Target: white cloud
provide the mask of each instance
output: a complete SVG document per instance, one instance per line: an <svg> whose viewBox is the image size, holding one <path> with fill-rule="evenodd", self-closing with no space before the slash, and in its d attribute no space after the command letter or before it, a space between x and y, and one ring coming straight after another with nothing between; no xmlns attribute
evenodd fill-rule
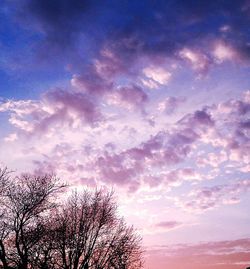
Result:
<svg viewBox="0 0 250 269"><path fill-rule="evenodd" d="M214 48L212 53L217 63L221 63L228 60L234 60L239 59L239 56L237 52L229 45L221 41L219 41L215 43Z"/></svg>
<svg viewBox="0 0 250 269"><path fill-rule="evenodd" d="M165 69L161 67L151 66L144 68L143 71L142 71L145 77L141 79L142 83L146 86L152 89L158 88L159 86L168 84L171 78L172 74L168 71Z"/></svg>
<svg viewBox="0 0 250 269"><path fill-rule="evenodd" d="M192 50L188 48L184 48L179 52L179 56L183 59L187 60L191 65L193 69L197 71L206 72L210 64L210 62L207 56L199 51Z"/></svg>

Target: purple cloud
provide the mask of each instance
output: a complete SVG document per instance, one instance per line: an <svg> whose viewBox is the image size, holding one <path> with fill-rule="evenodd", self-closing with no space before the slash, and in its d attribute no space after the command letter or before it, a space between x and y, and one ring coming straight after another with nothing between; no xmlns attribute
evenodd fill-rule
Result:
<svg viewBox="0 0 250 269"><path fill-rule="evenodd" d="M132 185L134 181L138 186L138 178L149 170L158 167L164 167L177 164L184 161L188 156L192 149L192 145L201 137L194 130L195 128L197 132L203 132L204 126L207 128L213 128L214 123L210 116L205 111L198 111L187 116L177 124L177 128L170 132L160 132L143 143L136 147L125 150L118 154L111 156L107 155L100 157L97 163L98 169L100 172L100 177L104 180L112 180L115 184L121 182L121 177L124 177L122 182L126 182ZM149 185L154 185L149 178Z"/></svg>
<svg viewBox="0 0 250 269"><path fill-rule="evenodd" d="M124 86L112 91L108 94L106 98L108 103L113 104L113 105L131 110L138 109L144 112L144 107L148 100L148 97L146 93L139 87L135 85L130 85L132 86Z"/></svg>
<svg viewBox="0 0 250 269"><path fill-rule="evenodd" d="M175 221L161 221L163 222L159 222L154 225L157 228L161 228L165 230L173 229L180 226L182 223Z"/></svg>
<svg viewBox="0 0 250 269"><path fill-rule="evenodd" d="M10 118L10 122L15 126L28 134L33 134L33 135L45 133L50 129L65 125L75 128L81 124L85 124L93 126L103 118L98 108L92 100L83 94L70 92L59 89L56 89L45 93L40 101L6 101L1 106L0 111L12 112Z"/></svg>
<svg viewBox="0 0 250 269"><path fill-rule="evenodd" d="M205 242L194 244L180 244L160 246L156 246L152 247L147 250L147 256L146 263L149 268L153 268L157 259L158 269L167 268L183 268L183 261L185 261L185 268L190 269L216 268L220 269L227 268L246 268L249 264L249 257L250 253L249 249L250 245L250 238L244 238L236 240L219 241L213 242Z"/></svg>
<svg viewBox="0 0 250 269"><path fill-rule="evenodd" d="M164 100L158 103L158 109L160 112L167 113L165 114L169 115L173 113L185 102L185 98L183 97L178 98L176 97L169 96Z"/></svg>
<svg viewBox="0 0 250 269"><path fill-rule="evenodd" d="M57 170L60 166L60 171L74 171L75 177L86 169L85 179L93 171L91 178L104 184L113 185L126 188L130 191L138 190L143 185L153 188L163 186L167 189L180 186L184 181L197 182L216 176L216 172L206 176L190 166L187 161L192 161L199 165L197 169L204 168L208 165L217 168L219 163L225 165L229 162L243 163L247 164L249 156L249 140L246 130L247 124L246 113L242 113L242 107L247 107L247 99L229 101L222 104L214 105L185 115L168 129L164 129L153 134L143 142L135 143L132 147L128 144L124 148L115 144L109 134L102 143L101 135L105 132L116 131L112 126L111 122L104 121L100 104L96 104L90 96L79 92L56 90L45 93L40 101L13 101L3 102L0 106L0 111L11 111L10 121L14 126L28 134L50 134L56 128L67 130L85 126L97 127L97 132L100 136L100 141L93 142L90 138L87 142L89 149L86 153L68 151L62 154L51 153L45 161L36 162L37 168L45 166L50 163ZM122 87L114 92L120 97L119 101L137 109L141 109L148 103L148 98L141 88L132 87ZM198 149L208 145L215 147L219 147L216 152L207 153L203 156L201 150L196 160L193 153ZM79 156L79 163L69 167L66 160L69 155ZM201 206L213 208L212 200L204 200ZM119 137L124 132L129 132L130 137L136 134L125 128L118 133ZM88 146L77 137L81 147ZM88 158L84 161L80 156L87 154ZM247 167L239 167L243 172ZM116 145L110 148L104 145ZM175 168L179 164L182 168ZM171 104L177 100L172 99ZM99 148L94 147L98 143ZM5 139L11 140L11 137Z"/></svg>
<svg viewBox="0 0 250 269"><path fill-rule="evenodd" d="M72 85L78 92L90 95L97 97L97 98L102 96L113 87L111 83L105 80L101 77L93 70L89 70L88 72L80 74L81 75L73 75L71 82Z"/></svg>
<svg viewBox="0 0 250 269"><path fill-rule="evenodd" d="M249 58L248 36L246 31L248 23L248 14L244 0L236 3L230 1L226 3L222 2L215 6L209 3L195 4L191 1L174 1L167 4L162 0L156 4L150 1L135 4L125 1L119 2L111 1L108 6L97 1L65 0L51 0L21 0L11 2L12 14L22 27L39 32L38 46L43 52L43 56L47 55L50 51L61 54L62 63L66 55L70 54L66 61L82 61L86 59L81 55L92 55L99 52L108 46L121 60L122 64L114 64L122 66L132 65L139 56L165 55L169 56L178 55L190 61L195 69L203 70L207 69L210 59L204 54L188 47L201 48L215 40L224 40L218 43L213 52L217 60L231 59L233 54L228 49L232 47L245 57ZM99 65L102 74L106 76L112 73L113 59L109 64ZM208 28L207 21L211 22ZM189 31L194 28L198 31ZM225 43L233 45L220 45ZM85 64L90 62L87 58ZM223 28L226 23L228 27ZM218 20L219 16L223 20Z"/></svg>
<svg viewBox="0 0 250 269"><path fill-rule="evenodd" d="M194 190L189 193L187 201L184 202L180 201L176 203L186 210L199 213L204 211L209 210L222 205L233 204L240 202L240 195L246 192L250 191L250 182L247 178L246 180L239 180L231 184L219 185L214 186L210 187L205 187L200 189Z"/></svg>

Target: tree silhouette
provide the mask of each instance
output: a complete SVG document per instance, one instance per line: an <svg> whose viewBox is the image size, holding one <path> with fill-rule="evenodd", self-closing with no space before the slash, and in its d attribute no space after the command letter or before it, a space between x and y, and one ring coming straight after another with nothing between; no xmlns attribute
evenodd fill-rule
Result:
<svg viewBox="0 0 250 269"><path fill-rule="evenodd" d="M127 227L123 219L117 217L117 207L114 201L112 192L107 193L97 190L95 192L85 191L79 194L75 192L66 201L58 203L56 194L65 187L65 184L60 184L58 179L52 176L38 176L24 175L20 177L11 178L7 169L1 169L0 175L0 268L7 269L13 268L24 269L32 268L51 269L134 269L142 267L141 239L136 233L132 227Z"/></svg>
<svg viewBox="0 0 250 269"><path fill-rule="evenodd" d="M56 249L59 249L60 256L56 259L61 261L61 268L68 269L75 269L82 268L87 269L91 268L100 269L111 268L118 269L140 268L141 264L140 238L134 233L133 229L126 226L124 221L116 216L116 206L113 200L112 193L103 194L100 190L93 193L85 191L82 195L75 194L71 196L65 206L59 210L52 221L51 225L55 224L55 237Z"/></svg>
<svg viewBox="0 0 250 269"><path fill-rule="evenodd" d="M0 237L0 261L1 259L3 269L12 268L27 269L32 256L34 254L33 249L40 243L46 230L46 223L44 223L44 217L56 206L52 199L57 191L65 186L59 183L58 179L52 176L39 176L23 175L19 177L10 178L10 173L5 169L0 171L0 184L1 188L0 195L1 201L0 226L1 230Z"/></svg>

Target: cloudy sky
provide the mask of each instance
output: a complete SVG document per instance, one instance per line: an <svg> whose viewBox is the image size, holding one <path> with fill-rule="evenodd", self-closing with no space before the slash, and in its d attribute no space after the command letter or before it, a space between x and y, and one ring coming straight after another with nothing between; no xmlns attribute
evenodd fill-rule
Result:
<svg viewBox="0 0 250 269"><path fill-rule="evenodd" d="M187 0L134 0L1 0L0 17L0 164L18 172L54 173L71 184L72 188L97 187L114 188L119 204L119 213L141 233L146 251L145 269L181 268L194 269L240 269L250 265L250 217L249 212L250 194L250 120L250 0L232 0L201 1Z"/></svg>

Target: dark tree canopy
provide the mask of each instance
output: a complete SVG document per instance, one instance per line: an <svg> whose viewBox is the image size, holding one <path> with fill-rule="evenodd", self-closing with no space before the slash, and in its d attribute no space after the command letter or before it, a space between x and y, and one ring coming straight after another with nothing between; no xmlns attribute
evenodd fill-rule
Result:
<svg viewBox="0 0 250 269"><path fill-rule="evenodd" d="M117 207L112 194L98 190L94 192L86 191L79 193L75 192L67 199L60 199L60 204L57 198L57 193L66 186L60 183L58 179L50 175L41 176L23 175L19 177L12 178L7 169L0 169L0 268L7 269L15 268L22 269L34 268L49 269L131 269L142 268L142 261L141 240L132 227L128 227L122 218L117 217Z"/></svg>

